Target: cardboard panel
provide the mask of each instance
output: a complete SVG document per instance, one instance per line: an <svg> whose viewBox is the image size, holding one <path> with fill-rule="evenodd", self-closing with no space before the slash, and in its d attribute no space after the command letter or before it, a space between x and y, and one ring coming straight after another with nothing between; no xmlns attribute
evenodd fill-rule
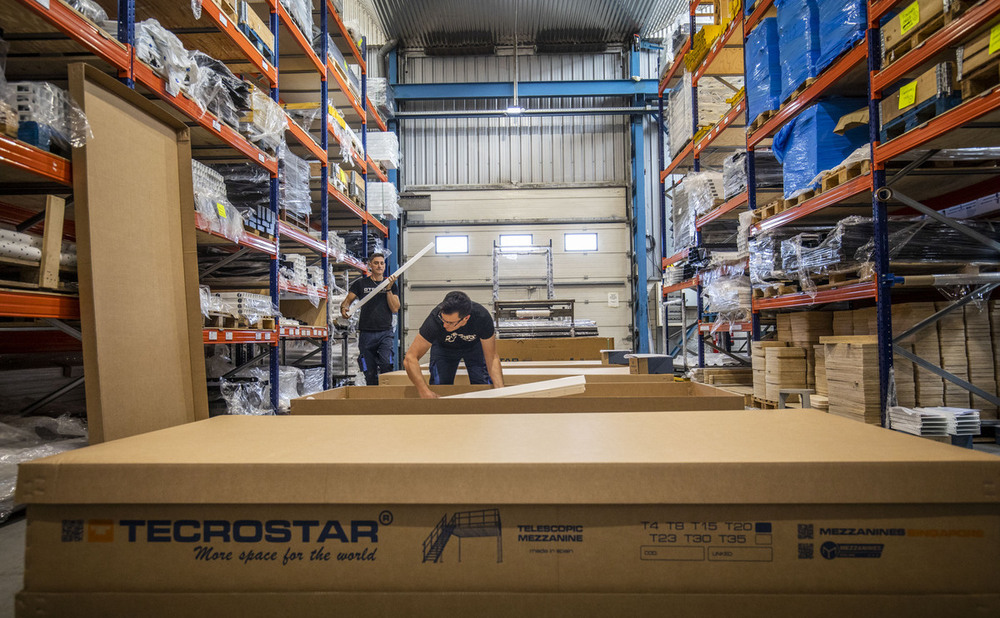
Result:
<svg viewBox="0 0 1000 618"><path fill-rule="evenodd" d="M208 417L198 287L189 128L119 82L84 64L70 66L70 92L86 114L94 136L85 147L73 150L73 171L88 418L92 443L112 440Z"/></svg>
<svg viewBox="0 0 1000 618"><path fill-rule="evenodd" d="M583 375L595 381L615 382L644 381L673 382L673 374L631 374L629 368L624 366L603 366L586 368L573 368L555 367L551 368L503 369L505 386L522 384L575 375ZM379 386L408 385L412 384L404 369L380 375ZM455 377L455 384L469 384L469 378L464 366L460 365ZM423 373L425 381L429 381L429 372L425 369Z"/></svg>
<svg viewBox="0 0 1000 618"><path fill-rule="evenodd" d="M601 350L613 348L614 342L613 338L605 337L577 337L575 338L541 338L519 339L497 339L496 345L498 354L503 362L514 361L586 360L601 360Z"/></svg>

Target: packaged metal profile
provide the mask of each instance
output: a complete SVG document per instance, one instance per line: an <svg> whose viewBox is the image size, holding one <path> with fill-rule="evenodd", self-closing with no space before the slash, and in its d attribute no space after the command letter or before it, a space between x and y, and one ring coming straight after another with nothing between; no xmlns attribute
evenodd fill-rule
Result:
<svg viewBox="0 0 1000 618"><path fill-rule="evenodd" d="M367 138L368 154L375 161L383 164L387 169L397 169L399 166L399 143L396 134L392 132L368 131Z"/></svg>
<svg viewBox="0 0 1000 618"><path fill-rule="evenodd" d="M390 219L399 219L398 193L394 184L386 182L368 182L366 189L366 205L370 213Z"/></svg>
<svg viewBox="0 0 1000 618"><path fill-rule="evenodd" d="M251 87L247 82L236 77L224 63L195 49L190 54L191 61L199 68L200 87L194 91L201 99L201 105L231 127L238 128L240 119L252 110Z"/></svg>
<svg viewBox="0 0 1000 618"><path fill-rule="evenodd" d="M305 217L311 216L312 210L310 183L310 167L308 162L290 152L283 143L279 150L279 204L281 209Z"/></svg>
<svg viewBox="0 0 1000 618"><path fill-rule="evenodd" d="M702 287L702 294L705 304L705 311L717 314L712 329L713 333L724 329L728 325L749 321L751 314L751 286L750 279L746 272L746 266L741 262L718 265L701 273L699 280Z"/></svg>
<svg viewBox="0 0 1000 618"><path fill-rule="evenodd" d="M673 230L673 250L678 251L693 244L694 238L694 227L695 215L691 206L687 184L683 182L674 188L672 196L672 206L671 210Z"/></svg>
<svg viewBox="0 0 1000 618"><path fill-rule="evenodd" d="M221 378L219 385L221 394L226 404L228 415L273 415L275 411L271 408L269 390L266 382L258 379L229 379Z"/></svg>
<svg viewBox="0 0 1000 618"><path fill-rule="evenodd" d="M709 212L722 200L723 192L723 176L720 172L693 172L686 175L683 182L688 188L689 203L695 215L700 216Z"/></svg>
<svg viewBox="0 0 1000 618"><path fill-rule="evenodd" d="M17 115L19 139L45 150L68 155L71 147L82 147L91 133L86 116L71 98L66 91L48 82L34 82L20 81L8 83L6 89L8 101Z"/></svg>
<svg viewBox="0 0 1000 618"><path fill-rule="evenodd" d="M192 160L193 193L196 211L209 223L209 230L218 233L234 242L238 242L244 236L244 227L242 215L238 208L229 201L225 182L221 174L196 160Z"/></svg>
<svg viewBox="0 0 1000 618"><path fill-rule="evenodd" d="M200 99L194 92L200 84L197 65L192 62L188 51L174 34L165 29L156 19L151 18L135 24L135 48L138 59L151 67L154 72L165 80L165 91L173 97L185 92L193 102L199 103Z"/></svg>
<svg viewBox="0 0 1000 618"><path fill-rule="evenodd" d="M105 10L92 0L65 0L66 4L75 9L84 16L97 24L101 24L109 19Z"/></svg>
<svg viewBox="0 0 1000 618"><path fill-rule="evenodd" d="M251 86L250 100L251 104L251 111L240 119L239 129L249 140L264 150L276 154L281 146L285 141L285 131L287 127L286 116L280 105L259 89Z"/></svg>
<svg viewBox="0 0 1000 618"><path fill-rule="evenodd" d="M250 325L258 325L262 318L273 317L278 313L272 301L270 296L248 292L236 291L234 292L215 292L216 296L223 302L234 308L237 316L246 319Z"/></svg>
<svg viewBox="0 0 1000 618"><path fill-rule="evenodd" d="M368 92L369 98L379 111L383 113L386 117L395 117L396 107L394 95L387 79L383 78L374 78L370 77L368 80ZM371 146L369 141L369 148Z"/></svg>
<svg viewBox="0 0 1000 618"><path fill-rule="evenodd" d="M748 168L747 163L748 153L744 151L739 151L726 158L723 165L723 187L724 199L729 199L747 190ZM782 185L782 168L770 149L764 148L754 150L755 176L755 185L757 189L780 189Z"/></svg>
<svg viewBox="0 0 1000 618"><path fill-rule="evenodd" d="M300 32L311 40L314 26L313 21L312 4L311 0L280 0L280 3L286 10L291 17L294 24L300 31Z"/></svg>

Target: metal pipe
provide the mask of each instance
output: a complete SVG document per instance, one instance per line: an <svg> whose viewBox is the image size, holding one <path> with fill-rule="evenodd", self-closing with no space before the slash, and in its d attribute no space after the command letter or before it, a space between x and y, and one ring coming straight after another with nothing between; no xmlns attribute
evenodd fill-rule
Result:
<svg viewBox="0 0 1000 618"><path fill-rule="evenodd" d="M893 287L936 287L952 285L971 285L993 283L1000 283L1000 273L983 273L981 274L937 274L906 276L897 276Z"/></svg>
<svg viewBox="0 0 1000 618"><path fill-rule="evenodd" d="M560 109L526 109L516 116L562 116L585 115L619 115L656 114L655 108L645 107L572 108ZM503 117L512 116L505 110L456 110L448 111L396 112L395 120L420 119L482 118Z"/></svg>
<svg viewBox="0 0 1000 618"><path fill-rule="evenodd" d="M962 307L976 299L977 297L984 298L988 297L1000 284L994 283L985 285L960 299L952 303L900 334L895 336L892 341L893 344L897 344L908 337L931 325L953 311Z"/></svg>
<svg viewBox="0 0 1000 618"><path fill-rule="evenodd" d="M876 192L876 198L883 202L894 199L963 234L995 250L1000 252L1000 243L932 209L900 192L891 190L883 187Z"/></svg>
<svg viewBox="0 0 1000 618"><path fill-rule="evenodd" d="M962 379L920 357L900 346L894 344L893 349L894 353L903 357L909 360L920 367L945 379L959 386L965 390L985 400L993 405L1000 406L1000 399L993 394L989 393Z"/></svg>
<svg viewBox="0 0 1000 618"><path fill-rule="evenodd" d="M83 375L68 384L54 391L26 407L19 411L21 415L30 413L57 398L83 384L85 379Z"/></svg>
<svg viewBox="0 0 1000 618"><path fill-rule="evenodd" d="M70 326L61 320L45 318L45 322L49 324L58 330L78 340L82 340L82 334L80 330Z"/></svg>

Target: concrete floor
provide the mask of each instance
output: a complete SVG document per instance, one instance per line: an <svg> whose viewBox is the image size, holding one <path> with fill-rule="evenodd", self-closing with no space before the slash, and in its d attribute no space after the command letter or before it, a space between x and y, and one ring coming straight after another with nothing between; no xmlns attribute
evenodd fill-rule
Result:
<svg viewBox="0 0 1000 618"><path fill-rule="evenodd" d="M22 511L0 526L0 618L14 618L14 596L23 588L23 579L25 544L26 521ZM976 443L975 450L994 454L1000 457L1000 445L993 443Z"/></svg>

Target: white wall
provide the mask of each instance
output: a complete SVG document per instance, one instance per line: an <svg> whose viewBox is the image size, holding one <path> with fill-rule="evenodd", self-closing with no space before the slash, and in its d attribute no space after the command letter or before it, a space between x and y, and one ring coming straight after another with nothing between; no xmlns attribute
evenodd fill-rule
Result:
<svg viewBox="0 0 1000 618"><path fill-rule="evenodd" d="M615 337L615 345L630 346L628 338L631 323L630 290L628 283L630 238L625 220L625 190L621 188L587 188L475 191L437 191L431 193L432 211L408 214L408 224L403 238L404 254L412 255L440 235L468 235L469 255L437 255L432 251L404 274L405 296L405 315L402 335L407 346L430 311L452 290L462 290L492 311L493 243L502 234L531 234L533 245L546 245L552 240L555 299L575 299L577 319L590 319L597 323L600 336ZM516 260L500 259L501 300L546 299L546 264L544 256L519 256ZM563 235L568 232L597 232L598 252L566 253ZM618 294L618 308L608 307L608 293Z"/></svg>

